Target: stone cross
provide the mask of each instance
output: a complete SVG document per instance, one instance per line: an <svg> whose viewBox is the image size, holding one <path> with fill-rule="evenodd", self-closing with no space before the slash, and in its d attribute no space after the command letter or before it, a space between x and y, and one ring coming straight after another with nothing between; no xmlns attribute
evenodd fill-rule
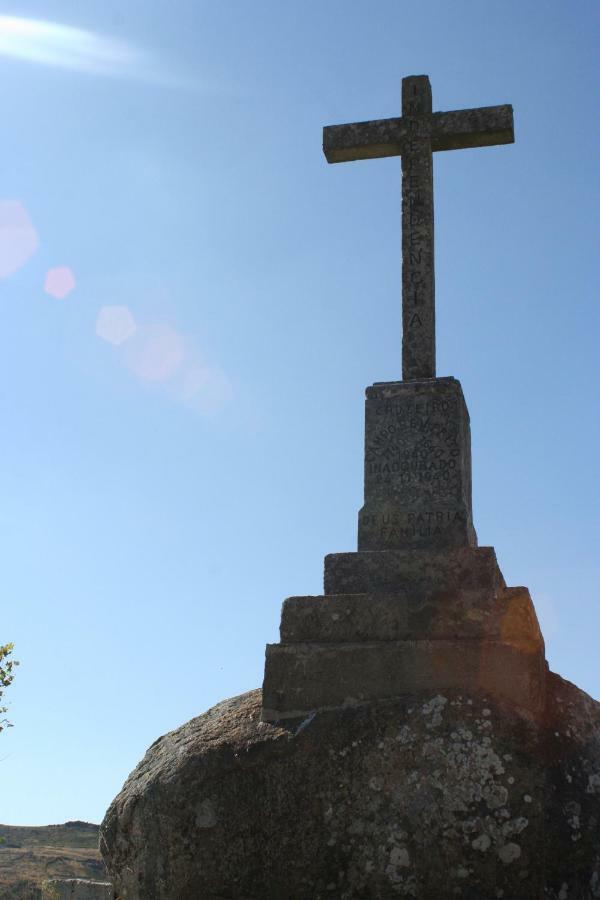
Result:
<svg viewBox="0 0 600 900"><path fill-rule="evenodd" d="M402 165L402 300L403 318L402 367L403 380L435 379L435 308L432 151L459 149L509 143L514 141L512 106L506 105L432 113L432 96L429 78L425 75L402 78L402 117L325 127L323 134L323 150L329 163L401 155Z"/></svg>

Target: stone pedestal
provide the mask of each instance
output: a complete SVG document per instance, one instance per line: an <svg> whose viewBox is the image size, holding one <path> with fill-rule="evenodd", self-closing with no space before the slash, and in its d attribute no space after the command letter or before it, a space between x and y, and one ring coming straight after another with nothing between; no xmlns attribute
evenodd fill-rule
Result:
<svg viewBox="0 0 600 900"><path fill-rule="evenodd" d="M267 646L263 689L224 702L154 743L109 809L101 828L101 848L120 900L218 900L317 900L391 900L400 896L432 900L507 898L511 900L576 900L600 896L600 705L547 670L543 640L527 588L506 586L492 547L477 547L471 513L469 418L459 385L452 378L375 386L367 391L365 502L359 525L359 551L326 556L323 595L289 597L283 604L279 643Z"/></svg>
<svg viewBox="0 0 600 900"><path fill-rule="evenodd" d="M470 435L469 416L459 382L450 377L417 381L374 384L366 393L364 505L359 515L358 552L326 556L323 597L290 597L283 605L280 643L267 646L263 698L263 721L275 722L304 717L318 709L330 709L396 698L408 692L470 689L488 691L498 699L539 716L543 710L546 667L543 640L527 589L506 587L492 548L478 548L472 519Z"/></svg>
<svg viewBox="0 0 600 900"><path fill-rule="evenodd" d="M366 390L364 505L359 515L358 550L382 550L406 547L434 547L475 546L477 541L472 518L470 429L469 416L460 384L454 377L407 382L377 383Z"/></svg>

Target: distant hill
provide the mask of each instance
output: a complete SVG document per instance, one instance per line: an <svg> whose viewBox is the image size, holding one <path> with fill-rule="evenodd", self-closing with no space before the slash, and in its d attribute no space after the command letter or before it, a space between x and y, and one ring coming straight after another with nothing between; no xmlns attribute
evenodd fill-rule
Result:
<svg viewBox="0 0 600 900"><path fill-rule="evenodd" d="M107 876L98 848L99 825L78 821L73 821L60 825L36 826L0 826L0 900L39 900L42 880L51 877L80 877L101 880Z"/></svg>

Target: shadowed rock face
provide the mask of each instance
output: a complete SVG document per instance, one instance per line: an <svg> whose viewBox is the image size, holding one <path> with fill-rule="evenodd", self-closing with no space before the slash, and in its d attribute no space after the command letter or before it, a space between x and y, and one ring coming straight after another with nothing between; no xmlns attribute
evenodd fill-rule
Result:
<svg viewBox="0 0 600 900"><path fill-rule="evenodd" d="M554 674L549 676L544 721L514 711L483 693L414 694L394 700L320 713L285 727L261 722L261 693L256 690L224 702L154 743L112 804L101 827L101 849L121 900L211 900L317 900L321 898L466 898L470 900L589 900L600 896L600 704Z"/></svg>

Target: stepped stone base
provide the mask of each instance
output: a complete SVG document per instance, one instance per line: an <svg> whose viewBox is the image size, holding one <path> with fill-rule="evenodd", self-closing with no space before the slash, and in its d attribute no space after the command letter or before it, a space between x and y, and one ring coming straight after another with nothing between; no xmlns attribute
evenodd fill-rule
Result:
<svg viewBox="0 0 600 900"><path fill-rule="evenodd" d="M335 554L325 558L325 595L318 597L292 597L284 602L281 623L281 643L267 646L263 698L263 720L272 722L304 717L314 710L394 698L410 691L464 689L485 690L538 716L544 711L546 669L544 643L527 588L506 588L492 548L463 547L444 551L416 549Z"/></svg>

